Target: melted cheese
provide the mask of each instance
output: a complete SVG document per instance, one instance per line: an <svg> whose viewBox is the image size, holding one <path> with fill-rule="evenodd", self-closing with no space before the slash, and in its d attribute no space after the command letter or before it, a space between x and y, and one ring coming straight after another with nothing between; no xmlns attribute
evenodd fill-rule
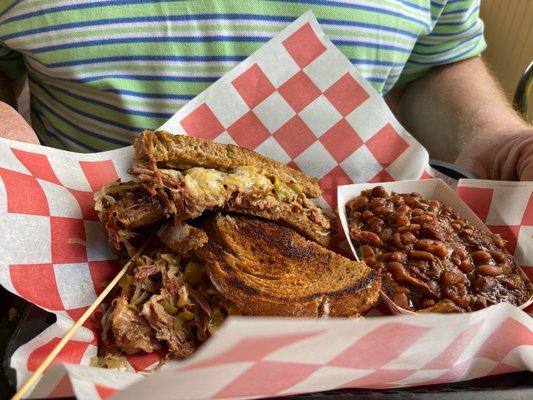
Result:
<svg viewBox="0 0 533 400"><path fill-rule="evenodd" d="M274 188L269 179L263 175L253 166L244 166L235 168L230 173L226 173L213 169L195 167L187 170L184 181L190 195L206 205L212 206L217 205L222 206L233 193L238 192L255 192L268 193Z"/></svg>
<svg viewBox="0 0 533 400"><path fill-rule="evenodd" d="M227 187L233 190L243 192L250 192L250 191L267 193L272 190L273 186L270 180L266 177L258 172L256 168L252 166L235 167L230 173L226 175L226 183Z"/></svg>
<svg viewBox="0 0 533 400"><path fill-rule="evenodd" d="M213 205L223 205L227 198L228 194L224 186L224 173L213 169L209 169L198 167L187 170L187 174L184 179L184 181L190 195L199 200L207 201Z"/></svg>

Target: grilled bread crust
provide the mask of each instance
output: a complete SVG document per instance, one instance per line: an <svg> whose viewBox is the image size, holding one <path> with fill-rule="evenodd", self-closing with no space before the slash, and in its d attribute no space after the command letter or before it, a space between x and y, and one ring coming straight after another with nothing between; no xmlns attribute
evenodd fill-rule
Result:
<svg viewBox="0 0 533 400"><path fill-rule="evenodd" d="M378 299L381 283L379 275L363 263L350 260L302 237L292 230L269 221L241 216L232 216L219 214L204 221L203 226L209 237L208 243L196 253L198 258L206 264L211 281L224 297L245 314L263 316L295 316L306 317L339 316L350 317L362 314L375 304Z"/></svg>
<svg viewBox="0 0 533 400"><path fill-rule="evenodd" d="M217 143L201 138L182 135L173 135L167 132L145 130L134 143L135 151L135 161L139 163L162 163L171 168L185 169L193 167L200 167L217 169L222 171L241 166L253 166L264 171L267 176L276 177L287 183L296 182L308 197L315 198L322 194L316 178L312 178L292 168L250 150L233 145Z"/></svg>
<svg viewBox="0 0 533 400"><path fill-rule="evenodd" d="M300 213L294 212L289 205L285 204L275 209L269 209L261 210L252 208L234 207L225 206L222 210L239 214L245 214L275 221L282 225L293 229L303 236L325 247L330 248L333 246L333 234L334 224L332 229L327 229L309 219L308 217Z"/></svg>

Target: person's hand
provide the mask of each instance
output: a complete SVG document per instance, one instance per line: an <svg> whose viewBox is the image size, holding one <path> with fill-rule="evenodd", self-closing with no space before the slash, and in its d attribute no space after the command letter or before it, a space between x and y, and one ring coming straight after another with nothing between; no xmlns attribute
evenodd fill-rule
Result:
<svg viewBox="0 0 533 400"><path fill-rule="evenodd" d="M0 101L0 119L1 123L0 128L0 137L29 143L40 144L36 134L17 111L7 104Z"/></svg>
<svg viewBox="0 0 533 400"><path fill-rule="evenodd" d="M482 139L475 139L466 144L456 161L456 163L468 169L482 179L510 180L533 181L533 127L527 127L528 128L515 129L511 132L501 133L496 133L492 135L484 135Z"/></svg>

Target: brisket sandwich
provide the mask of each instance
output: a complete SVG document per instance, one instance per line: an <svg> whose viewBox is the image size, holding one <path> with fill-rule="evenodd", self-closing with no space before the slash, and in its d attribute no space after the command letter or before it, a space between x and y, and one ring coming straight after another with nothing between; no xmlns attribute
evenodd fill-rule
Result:
<svg viewBox="0 0 533 400"><path fill-rule="evenodd" d="M114 298L100 321L100 356L106 357L143 352L166 351L168 356L183 358L188 356L215 331L228 314L316 317L335 316L353 317L364 313L377 301L380 285L379 275L363 263L354 262L329 250L333 231L331 217L310 200L322 194L317 181L298 171L243 148L186 136L174 136L168 133L146 131L134 142L135 156L130 172L138 181L110 183L95 195L96 208L110 240L120 255L125 249L131 258L142 243L149 243L141 256L136 256L135 261L114 292Z"/></svg>

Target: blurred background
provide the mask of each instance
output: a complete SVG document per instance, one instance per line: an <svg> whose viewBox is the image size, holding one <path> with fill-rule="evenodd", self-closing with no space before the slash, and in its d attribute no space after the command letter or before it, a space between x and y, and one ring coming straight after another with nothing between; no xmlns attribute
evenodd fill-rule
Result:
<svg viewBox="0 0 533 400"><path fill-rule="evenodd" d="M481 17L485 24L485 36L488 46L483 56L500 82L509 100L512 101L515 89L523 72L533 60L533 1L529 0L481 0ZM530 105L528 109L529 120L533 122L533 100L530 92Z"/></svg>
<svg viewBox="0 0 533 400"><path fill-rule="evenodd" d="M500 82L508 98L512 102L515 91L521 76L527 67L533 60L533 0L481 0L481 17L485 24L485 35L488 47L482 56ZM19 110L29 122L28 93L26 89L19 99ZM528 109L529 120L533 122L533 100L530 92L530 105Z"/></svg>

